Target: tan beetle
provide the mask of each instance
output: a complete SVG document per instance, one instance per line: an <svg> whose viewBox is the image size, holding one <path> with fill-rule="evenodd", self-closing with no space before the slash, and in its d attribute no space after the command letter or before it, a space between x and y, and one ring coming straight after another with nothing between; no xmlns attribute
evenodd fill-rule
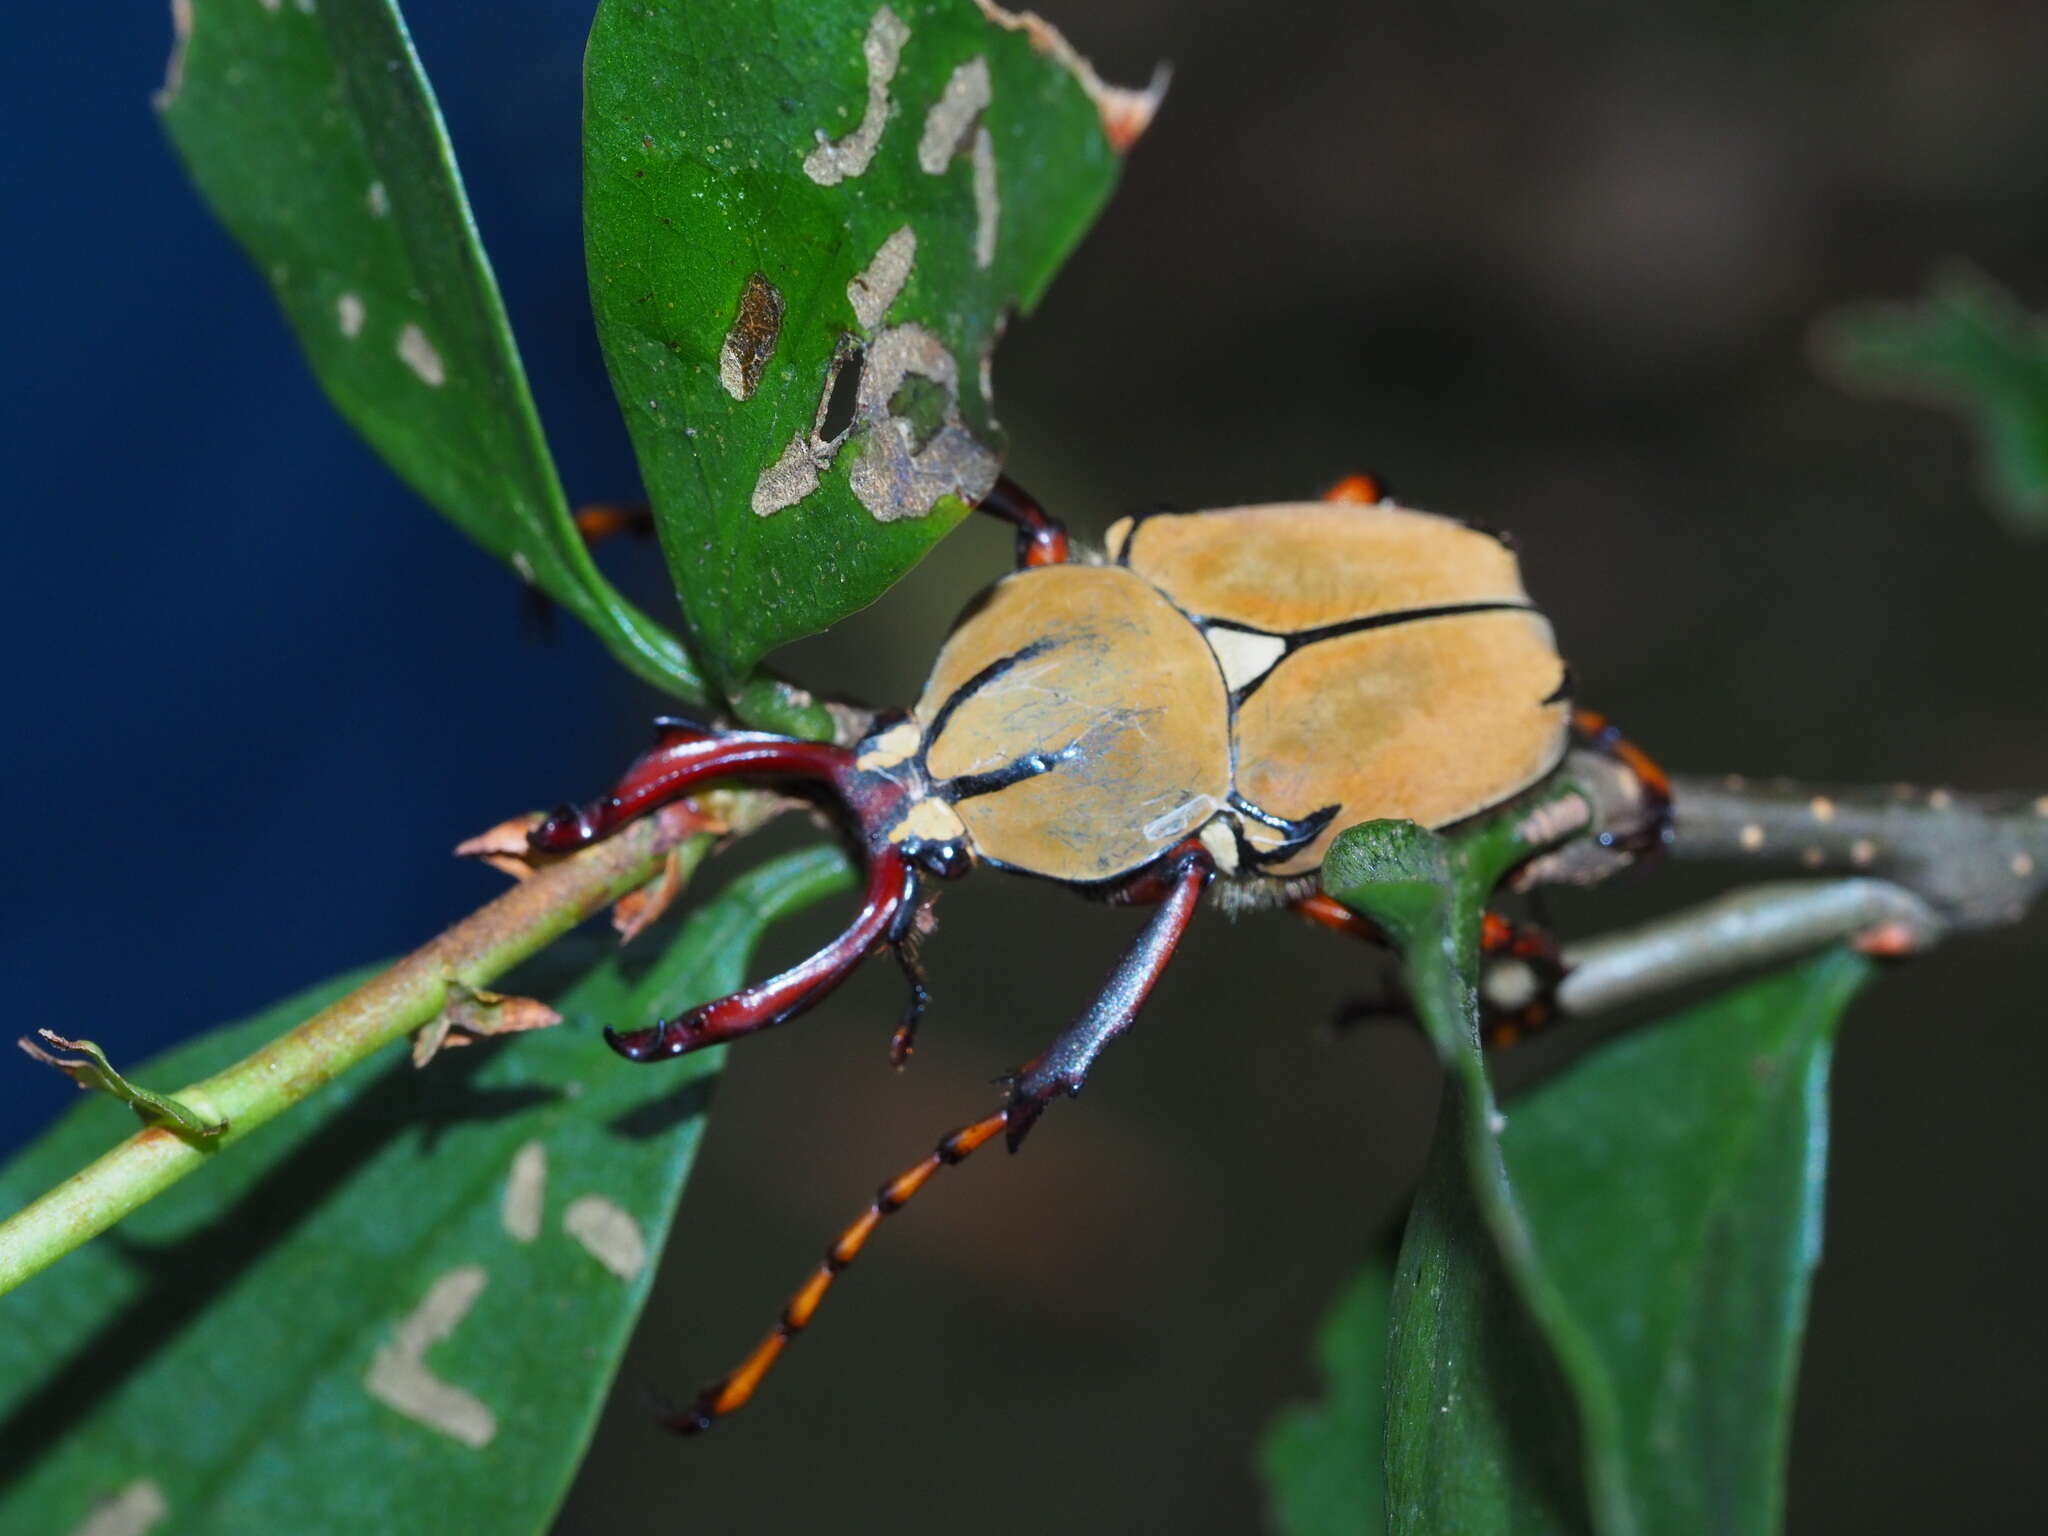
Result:
<svg viewBox="0 0 2048 1536"><path fill-rule="evenodd" d="M953 879L978 862L1063 883L1106 900L1158 905L1092 1005L1045 1052L1009 1078L1004 1108L943 1138L932 1155L883 1187L749 1360L667 1421L690 1432L739 1407L876 1225L937 1171L1005 1131L1013 1151L1053 1098L1077 1092L1105 1044L1129 1027L1214 879L1241 901L1288 904L1340 930L1365 926L1318 890L1316 871L1327 843L1341 827L1387 817L1439 828L1495 806L1546 776L1563 758L1573 729L1566 670L1506 542L1463 522L1395 506L1368 477L1352 476L1322 501L1127 518L1110 528L1104 560L1070 560L1066 532L1010 481L1000 479L980 507L1018 527L1019 568L975 599L947 639L915 708L882 719L852 748L665 719L660 740L602 801L556 811L530 834L536 849L565 852L713 779L800 780L827 789L867 867L866 899L852 925L825 949L782 975L659 1024L606 1038L633 1061L660 1060L783 1022L821 999L877 948L892 948L912 985L911 1007L891 1046L901 1065L927 997L911 946L930 878ZM1661 817L1662 774L1595 721L1602 745L1623 758ZM1527 944L1500 926L1497 945Z"/></svg>

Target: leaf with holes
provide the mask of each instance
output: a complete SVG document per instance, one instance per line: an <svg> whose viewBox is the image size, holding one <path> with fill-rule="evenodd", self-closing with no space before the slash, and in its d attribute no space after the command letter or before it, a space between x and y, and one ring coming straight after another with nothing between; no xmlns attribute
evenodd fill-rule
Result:
<svg viewBox="0 0 2048 1536"><path fill-rule="evenodd" d="M322 385L343 415L410 486L464 531L593 628L620 660L652 684L693 701L705 696L695 668L676 640L616 594L595 569L573 522L540 426L493 275L483 252L435 101L392 0L249 0L245 3L181 0L172 6L180 34L158 105L166 128L202 194L269 283Z"/></svg>
<svg viewBox="0 0 2048 1536"><path fill-rule="evenodd" d="M603 0L586 54L586 251L599 332L699 655L729 684L776 645L818 630L875 599L959 519L996 478L1001 449L990 396L989 359L1012 307L1032 307L1111 191L1120 152L1141 130L1155 98L1108 89L1044 22L960 0Z"/></svg>
<svg viewBox="0 0 2048 1536"><path fill-rule="evenodd" d="M1986 491L2011 528L2036 535L2048 531L2048 319L2030 315L2003 289L1973 269L1959 267L1938 276L1923 304L1854 308L1832 317L1818 335L1823 363L1851 388L1920 399L1952 409L1974 422L1981 441Z"/></svg>
<svg viewBox="0 0 2048 1536"><path fill-rule="evenodd" d="M754 870L696 913L658 959L613 953L566 980L552 953L512 980L558 1006L566 1026L448 1053L416 1071L401 1049L345 1078L0 1303L0 1530L55 1532L95 1529L313 1533L453 1529L542 1532L568 1485L642 1302L702 1132L717 1052L652 1071L617 1061L597 1038L598 1025L641 1020L737 987L751 946L770 922L851 883L840 853L816 849ZM27 1202L133 1126L121 1107L98 1098L79 1107L0 1172L0 1209ZM349 989L349 976L145 1064L151 1079L190 1081L217 1070Z"/></svg>

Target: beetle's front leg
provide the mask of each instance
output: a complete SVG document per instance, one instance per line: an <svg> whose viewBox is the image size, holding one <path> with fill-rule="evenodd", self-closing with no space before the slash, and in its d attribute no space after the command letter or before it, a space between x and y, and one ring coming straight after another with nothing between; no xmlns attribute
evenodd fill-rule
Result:
<svg viewBox="0 0 2048 1536"><path fill-rule="evenodd" d="M885 946L902 944L920 896L916 868L892 845L885 843L868 851L868 884L861 909L850 926L830 945L776 977L643 1029L605 1032L607 1043L626 1058L640 1063L663 1060L784 1023L823 1000L871 954ZM911 1013L898 1032L892 1051L900 1066L924 1001L921 981L915 986Z"/></svg>
<svg viewBox="0 0 2048 1536"><path fill-rule="evenodd" d="M1014 1152L1050 1101L1079 1092L1092 1065L1109 1042L1128 1029L1184 936L1201 896L1216 872L1211 855L1193 839L1168 852L1158 873L1167 889L1146 926L1119 960L1108 981L1086 1012L1056 1039L1046 1051L1018 1071L1011 1080L1006 1133L1009 1147Z"/></svg>
<svg viewBox="0 0 2048 1536"><path fill-rule="evenodd" d="M1017 556L1020 569L1068 563L1069 555L1068 537L1064 525L1047 515L1035 499L1007 476L1001 476L977 505L978 510L1012 524L1017 530Z"/></svg>

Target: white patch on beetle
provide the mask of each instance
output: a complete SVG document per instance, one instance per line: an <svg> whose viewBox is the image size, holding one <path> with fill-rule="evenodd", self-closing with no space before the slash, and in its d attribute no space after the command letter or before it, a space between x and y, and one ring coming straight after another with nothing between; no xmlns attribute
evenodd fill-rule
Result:
<svg viewBox="0 0 2048 1536"><path fill-rule="evenodd" d="M646 1264L647 1255L646 1242L639 1226L625 1210L602 1196L586 1195L571 1203L564 1217L564 1227L598 1262L624 1282L637 1277Z"/></svg>
<svg viewBox="0 0 2048 1536"><path fill-rule="evenodd" d="M954 157L965 147L968 135L992 100L992 86L986 58L979 55L954 68L939 98L928 111L918 147L919 165L929 175L943 174Z"/></svg>
<svg viewBox="0 0 2048 1536"><path fill-rule="evenodd" d="M365 318L365 306L360 296L352 292L345 292L339 296L336 302L336 312L339 329L345 338L354 339L360 334Z"/></svg>
<svg viewBox="0 0 2048 1536"><path fill-rule="evenodd" d="M959 415L959 373L956 359L935 334L918 325L902 325L879 333L867 350L856 403L855 423L867 427L865 442L848 478L855 495L880 523L927 515L942 496L954 495L970 503L979 502L993 485L1000 467L994 454L973 435ZM945 417L922 443L916 440L913 422L893 414L891 403L908 378L914 375L930 380L945 392Z"/></svg>
<svg viewBox="0 0 2048 1536"><path fill-rule="evenodd" d="M83 1523L74 1529L71 1536L143 1536L157 1525L170 1511L162 1489L153 1480L141 1479L114 1495L95 1504Z"/></svg>
<svg viewBox="0 0 2048 1536"><path fill-rule="evenodd" d="M1221 819L1213 819L1199 832L1200 843L1209 854L1219 873L1229 876L1237 871L1239 863L1239 852L1236 838L1231 827Z"/></svg>
<svg viewBox="0 0 2048 1536"><path fill-rule="evenodd" d="M886 834L891 844L900 844L912 838L930 842L948 842L965 837L967 829L956 811L946 802L932 797L914 801L899 822Z"/></svg>
<svg viewBox="0 0 2048 1536"><path fill-rule="evenodd" d="M1208 819L1219 807L1213 796L1197 795L1183 801L1171 809L1147 821L1141 829L1144 837L1150 841L1163 843L1176 840L1199 822Z"/></svg>
<svg viewBox="0 0 2048 1536"><path fill-rule="evenodd" d="M1068 70L1096 108L1105 134L1112 147L1120 153L1129 149L1148 127L1164 97L1171 73L1162 63L1145 89L1137 90L1106 85L1092 66L1051 23L1031 11L1011 12L993 0L975 0L987 20L1007 30L1023 32L1037 51L1050 57Z"/></svg>
<svg viewBox="0 0 2048 1536"><path fill-rule="evenodd" d="M906 719L869 739L856 760L856 768L868 772L878 772L900 765L914 756L922 742L922 730L915 721Z"/></svg>
<svg viewBox="0 0 2048 1536"><path fill-rule="evenodd" d="M390 206L388 194L382 181L374 181L369 184L365 196L366 205L372 217L381 219L388 216Z"/></svg>
<svg viewBox="0 0 2048 1536"><path fill-rule="evenodd" d="M1233 693L1264 676L1285 655L1287 644L1283 638L1220 625L1209 625L1203 633L1222 670L1227 689Z"/></svg>
<svg viewBox="0 0 2048 1536"><path fill-rule="evenodd" d="M547 1171L546 1151L541 1141L533 1140L521 1145L513 1160L501 1207L501 1217L504 1229L516 1241L529 1244L537 1239L541 1230Z"/></svg>
<svg viewBox="0 0 2048 1536"><path fill-rule="evenodd" d="M482 1448L494 1438L498 1424L493 1413L479 1398L431 1373L422 1362L427 1349L447 1338L470 1311L488 1280L484 1268L475 1265L459 1267L438 1278L418 1308L400 1323L395 1338L377 1351L363 1382L369 1394L406 1417L473 1448Z"/></svg>
<svg viewBox="0 0 2048 1536"><path fill-rule="evenodd" d="M421 380L431 387L437 388L445 384L446 374L442 358L418 325L408 322L401 331L397 346L397 354Z"/></svg>
<svg viewBox="0 0 2048 1536"><path fill-rule="evenodd" d="M997 187L997 171L992 138L984 125L976 130L971 157L976 223L974 251L977 268L990 268L994 258L1000 211L1000 202Z"/></svg>
<svg viewBox="0 0 2048 1536"><path fill-rule="evenodd" d="M861 48L867 65L867 97L862 120L854 130L838 140L827 139L822 129L818 131L818 142L805 156L802 169L817 185L830 186L864 173L873 159L890 114L889 89L910 31L886 4L874 14Z"/></svg>
<svg viewBox="0 0 2048 1536"><path fill-rule="evenodd" d="M738 402L752 398L778 342L785 311L784 295L758 270L748 276L740 298L737 315L722 344L719 365L719 380L729 395Z"/></svg>
<svg viewBox="0 0 2048 1536"><path fill-rule="evenodd" d="M847 296L861 326L870 331L879 325L906 285L914 265L918 243L914 229L906 224L886 238L864 270L848 282Z"/></svg>

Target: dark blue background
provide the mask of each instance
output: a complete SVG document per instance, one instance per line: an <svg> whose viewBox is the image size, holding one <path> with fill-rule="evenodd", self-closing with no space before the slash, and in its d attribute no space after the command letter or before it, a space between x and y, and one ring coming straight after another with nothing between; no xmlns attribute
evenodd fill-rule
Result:
<svg viewBox="0 0 2048 1536"><path fill-rule="evenodd" d="M1839 303L1909 293L1952 251L2048 306L2048 10L1993 0L1876 0L1765 8L1718 1L1184 6L1165 0L1075 0L1049 9L1118 80L1174 59L1175 90L1109 211L1036 317L1013 328L996 375L1016 472L1085 534L1134 506L1291 498L1370 466L1413 501L1517 531L1585 694L1680 769L2048 789L2042 610L2048 555L1986 514L1966 435L1934 412L1848 399L1808 366L1809 325ZM11 1026L92 1035L126 1062L346 966L411 947L500 888L445 850L504 814L596 788L637 745L654 702L569 623L545 646L523 628L517 584L398 487L320 398L262 286L187 187L148 109L170 38L160 0L18 9L6 48L9 533L1 641L8 681L0 935ZM1311 1390L1311 1326L1369 1238L1396 1217L1425 1148L1436 1082L1421 1046L1391 1029L1334 1041L1317 1025L1361 976L1353 956L1284 920L1208 921L1131 1039L1020 1159L978 1165L890 1230L771 1391L727 1434L681 1451L647 1429L634 1389L713 1372L754 1338L829 1228L1079 1006L1130 924L1028 882L987 880L948 897L931 957L937 1001L915 1071L892 1078L880 1062L899 996L892 976L862 977L815 1017L736 1051L668 1266L563 1529L840 1527L1244 1531L1258 1519L1247 1441L1278 1403ZM1827 1239L1795 1438L1792 1529L2020 1529L2039 1523L2039 1428L2048 1418L2038 1095L2048 1073L2035 925L1963 941L1886 977L1854 1011L1837 1071ZM409 3L572 497L631 495L635 478L590 332L578 237L578 76L588 0ZM785 659L803 680L885 701L909 697L948 618L1005 557L998 531L968 526L875 611ZM1723 877L1679 869L1558 910L1574 933L1714 889ZM0 1067L0 1138L28 1137L73 1091L27 1061ZM630 545L604 558L639 598L659 602L657 561Z"/></svg>

